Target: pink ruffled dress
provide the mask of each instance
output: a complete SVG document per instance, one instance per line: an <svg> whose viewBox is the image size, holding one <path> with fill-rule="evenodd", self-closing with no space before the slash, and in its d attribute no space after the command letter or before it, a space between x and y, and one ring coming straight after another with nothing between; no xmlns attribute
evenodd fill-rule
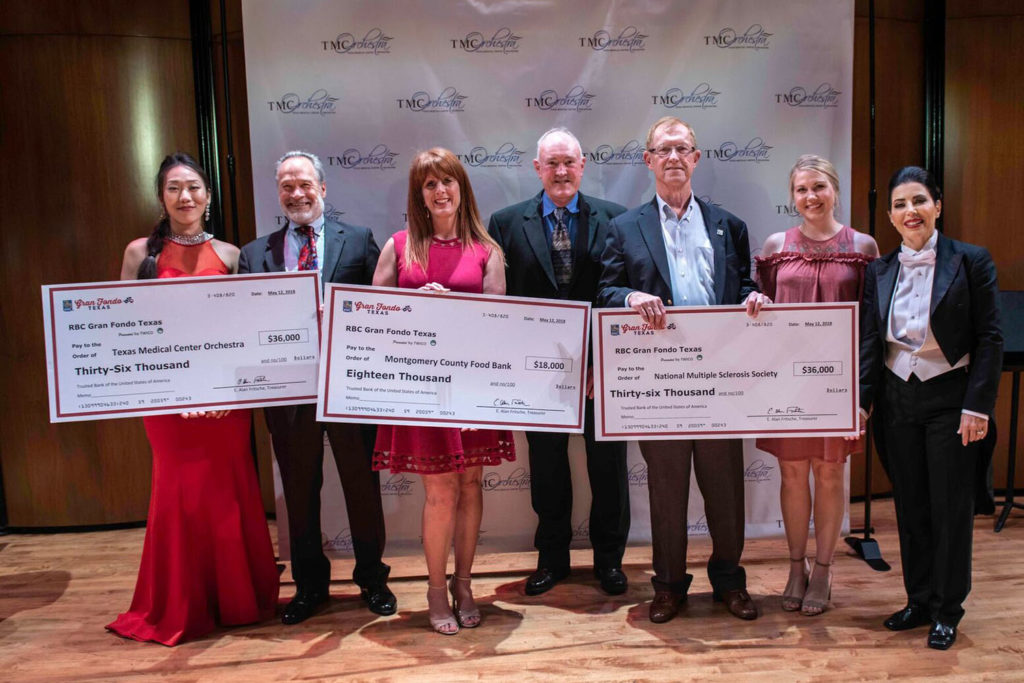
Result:
<svg viewBox="0 0 1024 683"><path fill-rule="evenodd" d="M827 240L820 241L809 239L796 226L785 233L785 241L781 252L765 257L755 257L757 276L761 289L777 303L861 301L865 268L872 258L855 250L855 230L845 225L837 234ZM799 461L822 458L825 462L844 462L850 454L863 451L863 439L848 441L840 437L809 437L805 438L761 438L756 440L757 447L774 455L781 460Z"/></svg>

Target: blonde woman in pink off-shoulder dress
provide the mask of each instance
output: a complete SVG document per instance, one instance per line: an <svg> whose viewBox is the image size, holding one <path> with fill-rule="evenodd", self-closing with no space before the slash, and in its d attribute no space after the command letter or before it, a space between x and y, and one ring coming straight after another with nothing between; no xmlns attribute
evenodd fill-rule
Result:
<svg viewBox="0 0 1024 683"><path fill-rule="evenodd" d="M786 231L773 234L768 238L755 262L761 289L776 303L859 301L862 295L864 272L868 263L879 255L873 238L837 221L834 215L839 196L838 174L830 161L815 155L800 156L790 172L790 198L802 219L801 224ZM831 592L833 554L839 537L845 503L843 475L847 456L862 451L862 440L847 441L840 437L811 437L807 438L763 438L756 441L756 446L778 457L781 474L781 505L790 560L788 580L782 596L782 608L787 611L798 611L807 616L819 615L827 609ZM807 545L812 511L815 531L815 551L813 569L807 558ZM810 478L814 477L814 495L812 504Z"/></svg>

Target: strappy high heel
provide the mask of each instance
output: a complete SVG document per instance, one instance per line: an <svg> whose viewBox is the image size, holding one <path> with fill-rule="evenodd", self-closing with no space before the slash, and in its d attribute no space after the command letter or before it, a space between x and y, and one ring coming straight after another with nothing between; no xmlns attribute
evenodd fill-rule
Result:
<svg viewBox="0 0 1024 683"><path fill-rule="evenodd" d="M459 625L464 628L474 628L480 625L481 619L481 614L474 601L470 586L471 577L464 577L453 575L449 585L452 598L452 605L455 618Z"/></svg>
<svg viewBox="0 0 1024 683"><path fill-rule="evenodd" d="M815 575L818 571L817 567L823 567L828 572L827 577L825 595L824 599L814 593L810 578L808 582L808 588L801 607L801 614L808 616L818 616L827 610L831 597L832 581L833 577L831 569L831 563L825 564L821 563L815 560Z"/></svg>
<svg viewBox="0 0 1024 683"><path fill-rule="evenodd" d="M445 585L433 586L428 583L427 599L428 605L428 618L433 631L443 635L456 635L459 630L459 624L449 604Z"/></svg>
<svg viewBox="0 0 1024 683"><path fill-rule="evenodd" d="M807 589L810 573L810 567L806 556L799 558L790 558L790 564L801 563L803 569L800 580L793 586L792 572L782 595L782 610L789 612L793 612L801 610L804 598Z"/></svg>

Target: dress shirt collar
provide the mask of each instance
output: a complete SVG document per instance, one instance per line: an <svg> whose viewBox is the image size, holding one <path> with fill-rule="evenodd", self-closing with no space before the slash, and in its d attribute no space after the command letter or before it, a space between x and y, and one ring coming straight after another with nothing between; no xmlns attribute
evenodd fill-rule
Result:
<svg viewBox="0 0 1024 683"><path fill-rule="evenodd" d="M556 206L545 191L542 196L542 215L546 217L550 216L555 212ZM577 214L579 211L578 205L579 201L579 193L577 192L566 206L567 212L573 215Z"/></svg>
<svg viewBox="0 0 1024 683"><path fill-rule="evenodd" d="M930 250L934 251L936 247L938 235L938 230L934 230L932 235L922 248L921 250L917 251L914 250L905 244L901 244L900 249L901 253L913 256Z"/></svg>
<svg viewBox="0 0 1024 683"><path fill-rule="evenodd" d="M322 213L318 218L308 224L313 228L314 235L319 238L325 224L325 217ZM297 234L297 228L301 226L293 221L289 221L289 231L294 234Z"/></svg>
<svg viewBox="0 0 1024 683"><path fill-rule="evenodd" d="M683 212L682 216L677 219L675 211L660 196L656 194L656 199L662 224L664 224L666 219L670 216L672 221L678 221L679 223L690 222L693 217L693 213L697 208L697 203L692 191L686 208Z"/></svg>

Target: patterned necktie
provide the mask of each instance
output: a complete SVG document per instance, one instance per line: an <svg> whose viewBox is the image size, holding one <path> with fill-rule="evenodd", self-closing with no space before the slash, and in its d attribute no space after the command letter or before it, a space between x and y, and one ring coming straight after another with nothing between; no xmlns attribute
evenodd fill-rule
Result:
<svg viewBox="0 0 1024 683"><path fill-rule="evenodd" d="M565 219L566 207L556 207L554 211L555 221L555 226L552 233L552 260L556 282L561 290L570 283L572 272L572 245Z"/></svg>
<svg viewBox="0 0 1024 683"><path fill-rule="evenodd" d="M296 227L297 233L305 237L306 241L301 248L298 258L298 270L317 270L318 268L316 245L316 237L313 228L308 225Z"/></svg>

